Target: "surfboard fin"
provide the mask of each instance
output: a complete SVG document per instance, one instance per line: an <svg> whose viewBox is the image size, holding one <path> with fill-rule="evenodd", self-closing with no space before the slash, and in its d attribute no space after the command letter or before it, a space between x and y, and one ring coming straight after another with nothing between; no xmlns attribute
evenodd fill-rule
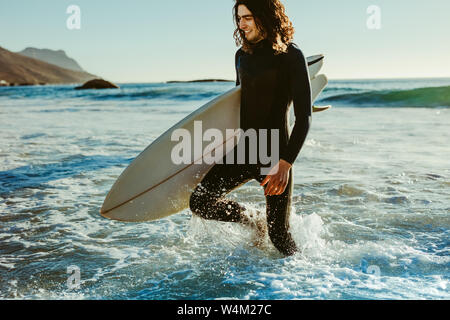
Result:
<svg viewBox="0 0 450 320"><path fill-rule="evenodd" d="M313 106L313 111L314 113L319 112L325 111L331 108L331 105L327 105L329 106Z"/></svg>

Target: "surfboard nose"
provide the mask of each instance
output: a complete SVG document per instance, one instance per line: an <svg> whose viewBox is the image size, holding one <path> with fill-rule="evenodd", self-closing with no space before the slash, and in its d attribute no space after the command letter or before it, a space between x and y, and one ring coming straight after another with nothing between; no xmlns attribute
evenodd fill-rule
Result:
<svg viewBox="0 0 450 320"><path fill-rule="evenodd" d="M317 54L319 55L315 55L307 58L308 63L308 67L309 66L313 65L323 60L324 59L324 55L322 54Z"/></svg>

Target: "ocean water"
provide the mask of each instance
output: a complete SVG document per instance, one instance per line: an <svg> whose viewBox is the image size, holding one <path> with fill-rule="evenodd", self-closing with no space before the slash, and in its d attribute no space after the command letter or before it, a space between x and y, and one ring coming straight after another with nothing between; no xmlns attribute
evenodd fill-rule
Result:
<svg viewBox="0 0 450 320"><path fill-rule="evenodd" d="M123 223L102 218L98 213L104 198L115 180L133 158L164 131L209 100L231 88L234 83L160 84L122 84L120 90L76 91L70 86L12 87L0 88L0 299L373 299L450 299L450 79L414 79L409 80L370 80L332 81L317 101L318 105L333 104L332 110L314 115L312 128L294 167L294 191L292 204L291 231L302 252L287 258L281 257L265 235L261 246L254 247L254 231L238 224L205 221L192 216L188 209L166 219L144 223ZM228 196L250 207L265 210L262 188L255 182L250 182Z"/></svg>

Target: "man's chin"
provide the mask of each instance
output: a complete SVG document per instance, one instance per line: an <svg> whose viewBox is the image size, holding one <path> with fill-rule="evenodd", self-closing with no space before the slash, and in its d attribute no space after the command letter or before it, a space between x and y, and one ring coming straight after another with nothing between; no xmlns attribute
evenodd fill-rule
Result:
<svg viewBox="0 0 450 320"><path fill-rule="evenodd" d="M253 39L248 39L246 40L252 44L255 44L261 41L261 39L257 39L251 38Z"/></svg>
<svg viewBox="0 0 450 320"><path fill-rule="evenodd" d="M245 35L246 40L250 42L254 42L255 41L255 37L250 35Z"/></svg>

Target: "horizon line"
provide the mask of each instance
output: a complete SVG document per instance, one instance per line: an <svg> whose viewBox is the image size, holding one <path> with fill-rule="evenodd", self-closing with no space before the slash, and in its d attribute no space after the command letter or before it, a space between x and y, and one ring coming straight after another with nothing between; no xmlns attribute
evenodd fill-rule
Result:
<svg viewBox="0 0 450 320"><path fill-rule="evenodd" d="M361 81L366 80L413 80L446 79L450 79L450 76L440 76L436 77L391 77L383 78L385 77L363 78L328 78L328 80L333 81L353 81L357 80ZM176 80L154 81L121 81L107 80L109 81L120 84L120 83L125 84L136 84L165 83L173 81L183 82L187 83L201 80L209 80L200 78L199 79L187 80ZM223 79L223 82L235 82L235 80L231 80ZM213 77L209 79L214 79ZM219 79L221 78L216 78ZM108 79L103 79L106 80ZM213 82L215 81L210 81Z"/></svg>

